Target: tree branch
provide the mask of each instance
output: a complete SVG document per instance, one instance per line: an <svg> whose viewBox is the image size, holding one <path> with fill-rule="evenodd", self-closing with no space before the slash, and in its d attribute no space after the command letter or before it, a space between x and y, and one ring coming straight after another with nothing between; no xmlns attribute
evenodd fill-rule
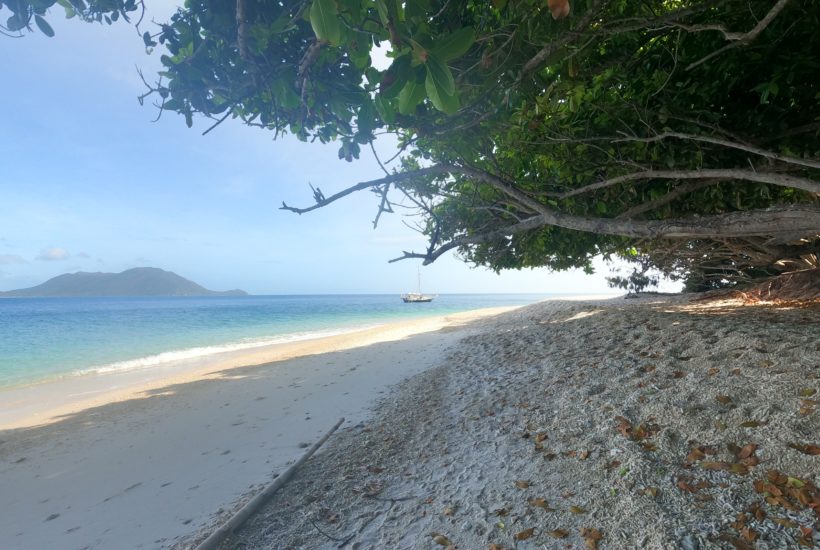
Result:
<svg viewBox="0 0 820 550"><path fill-rule="evenodd" d="M730 49L743 45L747 45L757 37L785 7L789 0L779 0L766 15L757 24L753 29L745 33L733 33L728 31L720 25L703 25L687 26L680 24L674 25L690 32L696 32L708 30L716 30L722 32L726 40L730 40L732 42L686 67L686 70L690 70L721 54Z"/></svg>
<svg viewBox="0 0 820 550"><path fill-rule="evenodd" d="M543 48L524 65L521 73L516 82L520 82L526 76L538 70L552 54L558 51L580 35L574 32L566 32ZM584 15L575 26L574 29L583 29L589 26L598 14L600 9L607 0L595 0Z"/></svg>
<svg viewBox="0 0 820 550"><path fill-rule="evenodd" d="M771 151L756 147L713 137L696 135L668 131L651 137L646 138L630 137L626 137L613 140L613 143L624 142L643 142L648 143L662 140L670 137L687 140L709 143L741 150L771 159L812 168L820 169L820 161L810 159L806 159L784 156Z"/></svg>
<svg viewBox="0 0 820 550"><path fill-rule="evenodd" d="M820 183L810 179L792 176L784 174L735 169L704 169L702 170L688 170L680 171L676 170L664 171L648 170L616 177L584 186L564 193L551 195L556 198L563 199L630 181L655 178L662 179L710 179L714 178L752 181L797 189L820 194Z"/></svg>
<svg viewBox="0 0 820 550"><path fill-rule="evenodd" d="M430 264L447 251L458 247L482 243L523 232L549 226L556 226L578 231L650 239L718 239L776 235L791 240L803 237L820 238L820 208L802 204L776 207L770 209L735 212L717 215L679 219L642 221L605 218L594 218L570 215L554 211L548 214L534 216L519 223L484 234L457 238L425 254L406 252L400 257L389 261L393 262L410 258L424 259L423 265Z"/></svg>
<svg viewBox="0 0 820 550"><path fill-rule="evenodd" d="M316 203L309 207L302 208L292 207L283 202L280 209L302 214L325 206L354 192L386 184L393 184L423 176L441 174L450 172L450 167L441 165L434 166L413 171L394 174L379 179L362 182L347 188L327 198L317 198Z"/></svg>
<svg viewBox="0 0 820 550"><path fill-rule="evenodd" d="M630 219L640 214L650 211L667 204L685 195L720 182L720 180L705 180L691 182L676 187L666 194L658 198L645 203L639 204L623 212L616 217L618 219Z"/></svg>

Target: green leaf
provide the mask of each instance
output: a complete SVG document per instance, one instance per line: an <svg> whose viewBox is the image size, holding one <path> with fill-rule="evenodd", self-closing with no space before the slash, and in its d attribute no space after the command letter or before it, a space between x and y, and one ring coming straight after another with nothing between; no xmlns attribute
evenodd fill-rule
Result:
<svg viewBox="0 0 820 550"><path fill-rule="evenodd" d="M9 31L14 32L22 29L27 25L21 16L19 14L15 14L7 19L6 27Z"/></svg>
<svg viewBox="0 0 820 550"><path fill-rule="evenodd" d="M456 92L454 80L450 69L435 56L430 55L425 66L427 70L425 82L425 86L427 94L436 109L449 114L455 113L460 107L458 96Z"/></svg>
<svg viewBox="0 0 820 550"><path fill-rule="evenodd" d="M457 93L451 95L441 93L436 87L429 75L428 76L425 81L425 88L429 97L435 108L447 114L452 114L458 111L460 104Z"/></svg>
<svg viewBox="0 0 820 550"><path fill-rule="evenodd" d="M453 95L455 92L455 85L453 76L448 66L437 57L431 54L427 58L425 65L427 69L427 76L431 81L440 95Z"/></svg>
<svg viewBox="0 0 820 550"><path fill-rule="evenodd" d="M383 25L387 26L389 20L389 16L388 9L384 1L385 0L375 0L375 5L381 21Z"/></svg>
<svg viewBox="0 0 820 550"><path fill-rule="evenodd" d="M384 122L388 124L393 124L395 121L395 110L390 101L381 94L380 94L375 97L374 104L379 115Z"/></svg>
<svg viewBox="0 0 820 550"><path fill-rule="evenodd" d="M475 30L471 27L464 27L437 41L432 53L444 62L460 57L466 53L475 41Z"/></svg>
<svg viewBox="0 0 820 550"><path fill-rule="evenodd" d="M37 26L40 30L44 34L49 37L53 37L55 34L53 29L45 19L39 15L34 15L35 22Z"/></svg>
<svg viewBox="0 0 820 550"><path fill-rule="evenodd" d="M410 115L415 114L415 107L425 98L425 88L424 84L412 79L404 86L399 94L399 113L406 115Z"/></svg>
<svg viewBox="0 0 820 550"><path fill-rule="evenodd" d="M314 0L310 10L310 19L311 25L316 36L319 40L323 40L335 45L339 45L341 38L341 32L335 0Z"/></svg>

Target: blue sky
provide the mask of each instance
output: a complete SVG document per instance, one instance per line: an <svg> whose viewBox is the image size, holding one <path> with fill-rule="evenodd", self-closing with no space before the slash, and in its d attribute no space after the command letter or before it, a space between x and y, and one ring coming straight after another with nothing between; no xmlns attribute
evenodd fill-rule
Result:
<svg viewBox="0 0 820 550"><path fill-rule="evenodd" d="M116 272L143 265L168 269L212 289L242 288L256 294L323 293L397 293L415 288L417 261L387 262L405 250L423 250L425 241L402 223L401 215L383 216L378 229L371 228L377 205L374 196L365 192L303 217L277 209L283 200L296 206L312 202L308 181L321 187L326 196L355 182L379 177L381 171L367 155L352 164L337 160L336 147L302 143L287 137L274 142L272 134L229 121L204 137L200 134L210 123L201 119L189 130L181 117L167 113L155 123L156 109L138 104L136 97L144 90L136 70L137 65L149 76L156 70L158 54L148 57L137 32L127 24L93 25L64 20L61 8L49 16L57 35L49 40L37 31L19 39L1 37L0 144L4 160L0 176L0 290L32 286L61 273L80 271ZM432 292L611 292L604 281L605 269L590 277L579 272L553 274L544 269L496 273L482 268L471 268L449 255L422 269L425 290ZM164 21L175 3L149 0L150 18Z"/></svg>

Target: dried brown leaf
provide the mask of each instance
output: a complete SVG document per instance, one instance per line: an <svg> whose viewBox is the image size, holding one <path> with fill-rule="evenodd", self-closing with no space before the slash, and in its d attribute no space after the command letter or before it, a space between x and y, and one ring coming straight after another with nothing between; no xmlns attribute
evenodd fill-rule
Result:
<svg viewBox="0 0 820 550"><path fill-rule="evenodd" d="M787 446L806 454L814 456L820 455L820 446L811 444L800 444L792 443Z"/></svg>
<svg viewBox="0 0 820 550"><path fill-rule="evenodd" d="M772 518L774 522L788 528L796 528L797 524L791 520L783 518Z"/></svg>
<svg viewBox="0 0 820 550"><path fill-rule="evenodd" d="M733 401L731 397L727 395L717 395L715 399L721 404L725 406L727 406L733 403Z"/></svg>
<svg viewBox="0 0 820 550"><path fill-rule="evenodd" d="M738 459L742 460L751 457L759 446L754 443L749 443L740 449L736 456Z"/></svg>
<svg viewBox="0 0 820 550"><path fill-rule="evenodd" d="M719 471L723 470L724 471L728 471L732 465L726 462L706 461L701 463L701 467L705 469Z"/></svg>
<svg viewBox="0 0 820 550"><path fill-rule="evenodd" d="M543 498L531 498L527 501L530 506L539 507L545 509L549 509L549 507L545 499Z"/></svg>
<svg viewBox="0 0 820 550"><path fill-rule="evenodd" d="M525 480L516 480L515 483L516 487L520 489L526 489L530 487L530 482Z"/></svg>
<svg viewBox="0 0 820 550"><path fill-rule="evenodd" d="M584 538L585 546L590 550L596 550L598 547L598 543L603 537L602 533L598 529L590 528L581 528L580 532L582 537Z"/></svg>
<svg viewBox="0 0 820 550"><path fill-rule="evenodd" d="M534 533L534 528L530 528L515 534L514 537L515 540L526 540L532 537Z"/></svg>
<svg viewBox="0 0 820 550"><path fill-rule="evenodd" d="M740 530L741 537L749 542L754 542L758 537L758 533L749 527L745 527Z"/></svg>
<svg viewBox="0 0 820 550"><path fill-rule="evenodd" d="M549 535L554 538L558 538L561 539L566 538L569 534L570 533L566 530L562 529L554 529L556 530L549 531L548 534Z"/></svg>
<svg viewBox="0 0 820 550"><path fill-rule="evenodd" d="M367 468L368 472L375 474L379 474L385 471L385 469L381 467L373 466L368 466Z"/></svg>
<svg viewBox="0 0 820 550"><path fill-rule="evenodd" d="M686 457L685 462L690 464L698 461L704 459L706 455L700 447L699 447L692 450Z"/></svg>
<svg viewBox="0 0 820 550"><path fill-rule="evenodd" d="M817 393L817 389L815 388L808 387L806 388L801 389L799 393L800 397L810 397Z"/></svg>
<svg viewBox="0 0 820 550"><path fill-rule="evenodd" d="M496 516L503 517L508 515L509 511L507 508L500 508L493 511Z"/></svg>
<svg viewBox="0 0 820 550"><path fill-rule="evenodd" d="M431 536L432 534L433 541L442 546L449 546L451 543L449 539L445 536L437 533L432 533Z"/></svg>
<svg viewBox="0 0 820 550"><path fill-rule="evenodd" d="M569 509L570 512L574 514L582 514L586 513L586 511L583 507L572 505Z"/></svg>

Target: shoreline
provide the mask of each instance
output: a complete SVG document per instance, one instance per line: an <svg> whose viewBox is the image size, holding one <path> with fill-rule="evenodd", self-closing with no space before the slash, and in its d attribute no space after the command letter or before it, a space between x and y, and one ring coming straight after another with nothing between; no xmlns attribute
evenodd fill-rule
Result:
<svg viewBox="0 0 820 550"><path fill-rule="evenodd" d="M221 377L232 369L278 362L299 357L345 350L437 330L454 323L463 323L489 315L494 315L523 306L503 306L385 323L336 332L332 334L221 352L139 368L60 375L45 380L0 388L0 430L24 428L45 424L86 409L144 396L161 387Z"/></svg>
<svg viewBox="0 0 820 550"><path fill-rule="evenodd" d="M365 421L374 402L400 381L438 365L447 349L501 312L516 308L493 308L394 324L350 334L277 346L261 352L233 356L199 370L130 385L120 379L98 396L66 391L65 384L55 384L63 394L44 395L41 387L35 388L46 411L24 411L13 420L6 411L6 423L29 426L0 430L0 505L0 545L18 548L166 548L197 532L248 491L267 483L303 453L305 448L343 416L347 419L343 430ZM58 403L65 393L78 393L74 402ZM95 382L113 377L93 376Z"/></svg>

